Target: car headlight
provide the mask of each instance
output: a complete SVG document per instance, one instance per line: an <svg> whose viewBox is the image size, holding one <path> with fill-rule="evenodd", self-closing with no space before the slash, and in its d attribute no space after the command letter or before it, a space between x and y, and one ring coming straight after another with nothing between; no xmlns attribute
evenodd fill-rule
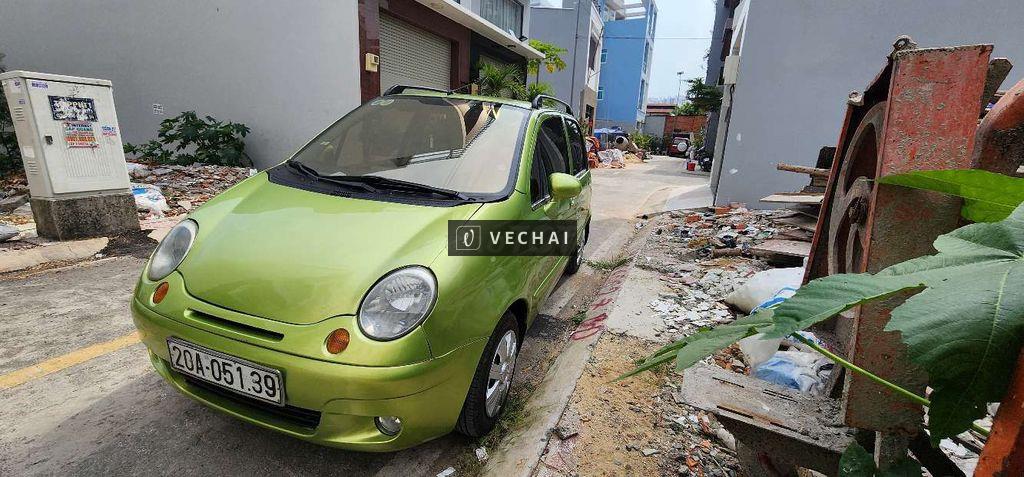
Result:
<svg viewBox="0 0 1024 477"><path fill-rule="evenodd" d="M197 231L197 222L187 218L172 228L156 249L150 261L147 276L150 281L157 281L167 276L180 265L193 244Z"/></svg>
<svg viewBox="0 0 1024 477"><path fill-rule="evenodd" d="M385 276L372 287L363 300L358 313L358 323L363 333L375 340L392 340L407 334L422 322L430 312L437 295L436 279L428 269L418 266L414 266L396 270Z"/></svg>

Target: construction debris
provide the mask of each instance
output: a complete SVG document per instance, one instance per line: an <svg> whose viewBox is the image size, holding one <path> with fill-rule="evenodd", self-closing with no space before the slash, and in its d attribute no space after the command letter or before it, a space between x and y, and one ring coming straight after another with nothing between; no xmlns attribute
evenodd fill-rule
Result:
<svg viewBox="0 0 1024 477"><path fill-rule="evenodd" d="M175 216L187 213L223 191L250 176L253 171L247 168L196 164L186 166L180 165L156 165L136 163L129 163L129 171L134 182L133 186L139 211L140 220L152 217Z"/></svg>
<svg viewBox="0 0 1024 477"><path fill-rule="evenodd" d="M760 199L761 202L771 203L794 204L816 205L820 206L824 197L823 193L786 192L779 192Z"/></svg>

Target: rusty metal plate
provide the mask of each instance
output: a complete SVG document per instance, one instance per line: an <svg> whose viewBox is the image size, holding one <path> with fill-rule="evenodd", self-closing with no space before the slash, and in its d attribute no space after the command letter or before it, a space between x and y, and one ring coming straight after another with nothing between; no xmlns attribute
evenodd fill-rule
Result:
<svg viewBox="0 0 1024 477"><path fill-rule="evenodd" d="M970 167L977 122L981 108L979 100L983 92L992 45L973 45L949 48L917 49L894 53L882 138L879 151L876 177L919 170L960 169ZM894 264L933 252L932 243L936 237L958 227L961 201L957 198L929 192L876 184L867 217L868 244L860 269L872 273ZM891 310L906 297L895 297L888 300L866 304L856 314L854 326L855 334L850 356L854 362L882 377L916 392L923 393L927 376L910 363L898 333L883 331ZM915 434L920 427L922 410L866 378L854 374L846 383L845 409L847 425L889 433Z"/></svg>

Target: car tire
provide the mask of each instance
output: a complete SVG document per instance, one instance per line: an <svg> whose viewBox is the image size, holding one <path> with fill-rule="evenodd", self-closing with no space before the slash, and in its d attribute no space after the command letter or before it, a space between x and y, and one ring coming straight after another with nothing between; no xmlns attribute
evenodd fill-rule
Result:
<svg viewBox="0 0 1024 477"><path fill-rule="evenodd" d="M567 275L572 275L578 272L583 263L583 251L587 242L589 233L589 226L584 232L583 238L576 250L570 257L564 273Z"/></svg>
<svg viewBox="0 0 1024 477"><path fill-rule="evenodd" d="M470 437L481 437L489 433L495 426L501 416L506 404L522 339L516 318L510 311L506 311L487 344L476 370L456 425L456 431ZM496 396L490 393L501 391L501 396ZM510 338L512 347L510 355L508 349Z"/></svg>

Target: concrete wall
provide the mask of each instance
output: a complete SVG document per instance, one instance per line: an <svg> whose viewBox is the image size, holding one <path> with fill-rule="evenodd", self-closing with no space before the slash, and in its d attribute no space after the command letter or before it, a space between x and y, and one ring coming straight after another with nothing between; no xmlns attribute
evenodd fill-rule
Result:
<svg viewBox="0 0 1024 477"><path fill-rule="evenodd" d="M712 39L707 64L705 83L711 85L717 85L720 80L724 61L722 55L725 39L725 27L732 10L726 7L728 0L716 0L716 13L714 26L712 32ZM704 144L705 150L709 153L713 153L720 115L718 111L713 111L708 114L706 137Z"/></svg>
<svg viewBox="0 0 1024 477"><path fill-rule="evenodd" d="M585 75L587 44L585 43L579 48L580 41L577 41L577 30L570 27L577 23L577 10L569 8L558 8L532 7L531 12L531 25L530 38L553 44L568 50L562 57L567 66L564 70L554 73L549 73L542 66L540 74L540 81L548 83L552 85L556 97L573 105L574 109L579 109L579 90L573 87L573 79L574 71L577 76ZM586 42L588 33L584 31L580 40ZM576 66L574 70L574 56ZM534 81L532 76L529 80Z"/></svg>
<svg viewBox="0 0 1024 477"><path fill-rule="evenodd" d="M661 137L665 134L665 128L667 116L656 115L647 115L642 129L643 133L650 135Z"/></svg>
<svg viewBox="0 0 1024 477"><path fill-rule="evenodd" d="M535 6L531 8L531 25L530 38L553 44L568 50L561 55L567 66L563 71L549 73L541 67L540 81L549 83L553 86L556 97L571 104L578 117L583 117L585 113L584 102L584 93L587 87L590 44L590 37L600 35L600 30L591 31L591 17L593 8L591 0L558 0L549 4L558 6ZM595 69L600 72L600 43L595 56ZM597 94L594 89L588 97ZM576 25L574 30L570 25Z"/></svg>
<svg viewBox="0 0 1024 477"><path fill-rule="evenodd" d="M192 1L187 3L122 0L79 0L72 6L61 0L3 0L0 9L0 50L7 54L5 61L7 68L111 79L123 140L136 143L155 138L159 122L185 110L196 110L199 114L247 124L253 130L247 140L247 150L260 168L280 162L325 127L360 103L357 13L357 1L312 0L255 3L245 0ZM153 114L153 103L163 104L164 116Z"/></svg>
<svg viewBox="0 0 1024 477"><path fill-rule="evenodd" d="M895 38L901 34L910 34L921 47L977 43L995 44L994 56L1003 56L1020 65L1024 65L1024 38L1021 34L1024 13L1019 0L988 0L983 3L954 0L862 0L855 2L836 0L776 0L751 3L723 163L716 204L738 201L759 207L758 199L773 192L797 190L807 184L808 176L775 171L774 164L780 161L813 166L820 146L836 144L845 109L845 98L849 91L864 88L881 68ZM1024 66L1012 70L1003 89L1024 77Z"/></svg>

